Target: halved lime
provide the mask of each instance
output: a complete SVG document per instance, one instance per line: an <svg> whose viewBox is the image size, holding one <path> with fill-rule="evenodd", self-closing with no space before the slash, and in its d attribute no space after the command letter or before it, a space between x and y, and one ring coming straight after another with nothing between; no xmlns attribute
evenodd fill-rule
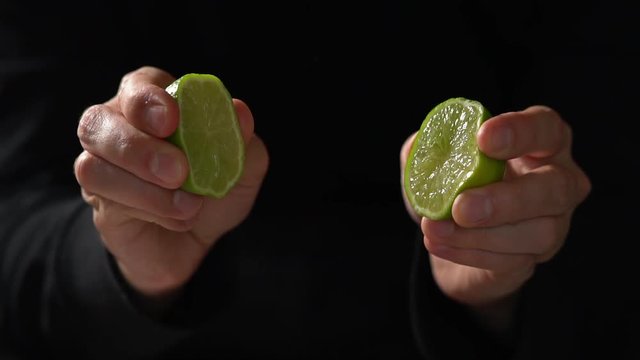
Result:
<svg viewBox="0 0 640 360"><path fill-rule="evenodd" d="M167 139L183 150L188 160L189 168L188 176L181 188L196 194L212 196L218 198L224 197L239 179L243 171L245 151L242 136L232 99L228 91L220 79L214 75L190 73L182 76L167 87L166 91L176 99L180 110L180 120L177 130Z"/></svg>
<svg viewBox="0 0 640 360"><path fill-rule="evenodd" d="M476 140L476 136L481 124L491 116L489 112L480 102L459 97L449 99L437 105L428 113L416 135L407 160L404 176L404 189L410 204L419 215L435 220L450 219L452 206L456 196L464 190L485 185L503 178L505 166L505 161L488 157L479 150Z"/></svg>

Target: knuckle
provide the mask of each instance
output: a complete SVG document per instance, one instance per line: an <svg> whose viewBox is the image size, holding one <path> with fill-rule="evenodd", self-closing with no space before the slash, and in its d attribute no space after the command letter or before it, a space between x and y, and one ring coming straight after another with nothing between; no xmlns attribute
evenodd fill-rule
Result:
<svg viewBox="0 0 640 360"><path fill-rule="evenodd" d="M124 91L121 96L122 104L122 110L131 120L136 121L142 116L146 107L153 103L157 103L159 94L161 89L151 84L138 84L137 86L133 86Z"/></svg>
<svg viewBox="0 0 640 360"><path fill-rule="evenodd" d="M558 112L554 109L548 106L544 105L536 105L532 107L539 114L539 118L543 121L545 121L550 124L554 124L563 123L562 118Z"/></svg>
<svg viewBox="0 0 640 360"><path fill-rule="evenodd" d="M559 148L567 148L571 146L573 135L572 129L568 123L558 116L556 116L557 126L557 135L559 139L557 141Z"/></svg>
<svg viewBox="0 0 640 360"><path fill-rule="evenodd" d="M153 74L157 72L157 68L150 66L142 66L125 74L121 79L119 87L119 91L125 90L129 88L131 84L135 83L136 78L138 78L143 75L149 75Z"/></svg>
<svg viewBox="0 0 640 360"><path fill-rule="evenodd" d="M571 198L574 191L575 184L571 180L567 174L558 172L557 176L555 178L555 182L552 187L552 200L556 205L560 209L566 209L571 203Z"/></svg>
<svg viewBox="0 0 640 360"><path fill-rule="evenodd" d="M148 65L144 65L135 70L134 73L138 74L144 74L149 76L153 76L162 71L158 68L153 66Z"/></svg>
<svg viewBox="0 0 640 360"><path fill-rule="evenodd" d="M592 188L592 184L590 180L582 170L579 170L578 174L576 178L577 186L578 198L578 202L581 202L585 200L587 196L591 193Z"/></svg>
<svg viewBox="0 0 640 360"><path fill-rule="evenodd" d="M77 131L77 136L83 145L95 143L99 135L101 126L105 120L105 105L92 105L85 110L82 114L79 121Z"/></svg>
<svg viewBox="0 0 640 360"><path fill-rule="evenodd" d="M136 109L140 108L151 103L153 96L153 90L154 90L152 85L145 84L137 87L132 91L130 100L129 105Z"/></svg>
<svg viewBox="0 0 640 360"><path fill-rule="evenodd" d="M153 67L149 66L141 66L131 71L130 71L123 76L121 80L121 85L125 85L129 83L132 80L142 74L144 74L150 72Z"/></svg>
<svg viewBox="0 0 640 360"><path fill-rule="evenodd" d="M157 70L155 67L147 65L143 65L136 70L136 72L143 73L147 74L155 72Z"/></svg>
<svg viewBox="0 0 640 360"><path fill-rule="evenodd" d="M119 90L120 91L124 90L131 87L131 85L140 80L145 79L153 83L157 83L165 86L169 84L174 78L171 74L157 67L151 66L142 66L132 71L131 71L123 76L120 83Z"/></svg>
<svg viewBox="0 0 640 360"><path fill-rule="evenodd" d="M168 86L175 78L169 73L160 68L152 66L144 66L139 69L140 72L144 74L149 78L152 83L162 87Z"/></svg>
<svg viewBox="0 0 640 360"><path fill-rule="evenodd" d="M74 170L75 176L79 184L84 188L91 188L92 181L95 170L96 164L96 158L92 155L85 151L78 156L74 164Z"/></svg>
<svg viewBox="0 0 640 360"><path fill-rule="evenodd" d="M256 137L257 140L259 160L260 167L259 168L259 175L263 176L263 178L266 174L268 170L270 162L270 155L268 150L265 144L262 140L262 139Z"/></svg>
<svg viewBox="0 0 640 360"><path fill-rule="evenodd" d="M555 121L559 120L561 118L558 112L552 108L548 106L543 105L539 105L540 110L549 118L554 120Z"/></svg>
<svg viewBox="0 0 640 360"><path fill-rule="evenodd" d="M93 220L94 224L98 230L103 231L107 228L108 228L110 223L109 218L105 213L104 206L100 206L100 207L95 208L93 212Z"/></svg>
<svg viewBox="0 0 640 360"><path fill-rule="evenodd" d="M121 92L125 89L126 89L131 80L136 74L138 70L134 70L125 74L121 79L119 86L118 92L120 93Z"/></svg>
<svg viewBox="0 0 640 360"><path fill-rule="evenodd" d="M99 231L104 232L111 231L121 225L122 213L122 206L119 204L109 199L105 198L99 197L99 207L94 207L94 213L93 220L96 227Z"/></svg>
<svg viewBox="0 0 640 360"><path fill-rule="evenodd" d="M431 237L427 236L428 235L423 235L423 243L426 249L430 251L434 251L434 248L436 244Z"/></svg>
<svg viewBox="0 0 640 360"><path fill-rule="evenodd" d="M94 208L94 211L99 211L101 206L100 205L101 202L99 196L86 190L86 189L82 188L81 191L82 197L85 202Z"/></svg>
<svg viewBox="0 0 640 360"><path fill-rule="evenodd" d="M135 158L134 155L136 153L135 144L135 140L131 137L121 135L116 137L113 148L114 153L117 158L125 160L128 159L130 160Z"/></svg>
<svg viewBox="0 0 640 360"><path fill-rule="evenodd" d="M566 137L570 140L572 138L573 132L571 125L558 116L557 119L558 119L559 133L563 134Z"/></svg>

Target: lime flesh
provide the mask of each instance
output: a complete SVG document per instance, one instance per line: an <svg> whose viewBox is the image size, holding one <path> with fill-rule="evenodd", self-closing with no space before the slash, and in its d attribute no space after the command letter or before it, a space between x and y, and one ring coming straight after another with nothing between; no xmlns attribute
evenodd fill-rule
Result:
<svg viewBox="0 0 640 360"><path fill-rule="evenodd" d="M451 98L437 105L428 113L416 135L408 157L404 175L404 189L410 204L419 215L435 220L452 219L451 209L457 195L467 189L485 185L503 178L505 162L488 157L479 150L476 140L477 132L484 121L491 117L489 111L479 102L462 98Z"/></svg>
<svg viewBox="0 0 640 360"><path fill-rule="evenodd" d="M183 150L188 160L189 170L188 176L181 188L192 193L220 198L225 196L236 183L242 174L244 162L244 145L241 132L232 99L228 91L220 79L214 75L190 73L179 78L166 88L166 91L176 99L180 110L180 121L177 129L167 140L171 142Z"/></svg>

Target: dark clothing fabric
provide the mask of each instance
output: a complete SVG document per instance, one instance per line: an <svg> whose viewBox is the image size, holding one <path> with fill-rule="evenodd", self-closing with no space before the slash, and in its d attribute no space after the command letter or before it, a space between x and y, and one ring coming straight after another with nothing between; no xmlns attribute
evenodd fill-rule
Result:
<svg viewBox="0 0 640 360"><path fill-rule="evenodd" d="M298 1L289 3L229 1L186 1L166 3L151 1L104 1L73 4L69 9L55 2L4 1L0 6L0 353L26 358L73 356L88 359L228 359L455 359L504 358L525 359L640 358L636 348L638 305L630 290L637 281L629 237L622 227L635 224L619 195L634 203L628 166L636 162L628 125L635 121L639 56L637 11L630 4L584 3L566 8L553 1L491 2L460 0L418 5L391 1L357 6L343 3ZM121 76L143 65L159 66L177 77L188 72L216 73L234 96L248 102L271 156L271 166L251 217L214 247L171 312L162 320L150 318L136 305L93 226L91 210L82 200L71 167L81 149L75 135L78 118L87 106L105 101L115 94ZM521 294L514 341L500 344L478 329L462 307L447 300L434 283L418 227L409 219L402 204L398 156L401 145L435 104L455 95L480 100L495 114L539 103L557 109L574 129L574 156L594 182L593 195L576 212L568 242L557 257L541 266Z"/></svg>

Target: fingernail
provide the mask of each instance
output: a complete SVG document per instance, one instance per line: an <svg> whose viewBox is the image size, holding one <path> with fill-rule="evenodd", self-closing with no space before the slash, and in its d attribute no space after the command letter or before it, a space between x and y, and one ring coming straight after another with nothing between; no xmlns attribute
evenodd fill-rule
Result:
<svg viewBox="0 0 640 360"><path fill-rule="evenodd" d="M152 130L158 133L162 132L164 128L166 120L166 114L167 108L159 102L153 100L149 100L145 105L145 120L146 122Z"/></svg>
<svg viewBox="0 0 640 360"><path fill-rule="evenodd" d="M164 182L166 183L173 184L181 180L183 171L182 167L179 162L175 161L169 154L163 153L156 153L151 160L150 169L153 174Z"/></svg>
<svg viewBox="0 0 640 360"><path fill-rule="evenodd" d="M431 224L431 230L436 236L444 238L452 235L454 231L455 227L454 223L451 221L433 221Z"/></svg>
<svg viewBox="0 0 640 360"><path fill-rule="evenodd" d="M480 223L486 221L491 216L493 209L492 203L488 197L483 194L470 192L464 194L460 205L460 216L468 223Z"/></svg>
<svg viewBox="0 0 640 360"><path fill-rule="evenodd" d="M181 190L178 190L174 192L173 202L175 207L183 214L186 215L192 215L196 213L201 206L203 201L201 197L186 192Z"/></svg>
<svg viewBox="0 0 640 360"><path fill-rule="evenodd" d="M490 141L492 149L491 150L496 152L500 152L506 150L511 146L513 139L513 130L508 127L501 127L496 129L493 134Z"/></svg>

